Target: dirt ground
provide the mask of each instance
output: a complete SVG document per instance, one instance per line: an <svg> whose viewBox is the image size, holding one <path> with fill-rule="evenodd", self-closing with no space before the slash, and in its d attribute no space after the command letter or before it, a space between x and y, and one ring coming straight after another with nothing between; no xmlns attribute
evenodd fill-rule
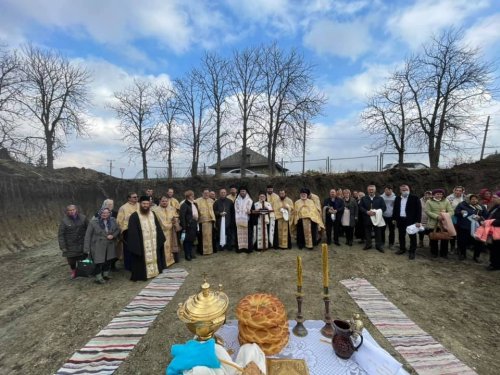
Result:
<svg viewBox="0 0 500 375"><path fill-rule="evenodd" d="M500 272L486 272L487 254L482 254L482 264L475 264L470 259L461 263L452 256L449 260L431 260L427 248L417 250L417 260L411 262L404 256L398 256L391 251L381 254L375 250L365 251L357 244L351 248L344 245L330 250L332 282L331 294L333 317L346 319L360 310L339 281L351 277L365 277L422 328L429 333L460 359L481 374L497 374L500 367L499 346L497 338L500 334ZM54 240L35 249L2 257L0 272L2 276L2 292L0 296L0 374L52 374L78 349L82 346L104 326L145 286L146 282L130 283L126 271L118 271L107 285L96 285L88 279L70 280L67 266ZM162 374L170 359L168 350L172 344L184 342L192 336L176 316L176 307L189 296L197 292L205 271L212 285L222 284L230 299L228 319L235 319L234 310L239 299L252 292L261 291L277 294L287 306L289 318L293 319L296 313L295 292L295 267L297 254L303 256L305 298L304 307L306 319L323 319L323 304L321 297L321 254L319 250L309 251L294 249L285 251L270 250L264 253L240 254L225 252L198 258L191 262L182 261L175 267L184 267L190 274L173 300L159 316L124 364L118 369L117 374ZM403 360L362 314L366 327L382 346L399 360Z"/></svg>

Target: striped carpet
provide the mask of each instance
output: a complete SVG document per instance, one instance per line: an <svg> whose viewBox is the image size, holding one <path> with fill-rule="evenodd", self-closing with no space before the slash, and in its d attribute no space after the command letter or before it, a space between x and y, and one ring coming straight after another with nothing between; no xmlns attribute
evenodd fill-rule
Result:
<svg viewBox="0 0 500 375"><path fill-rule="evenodd" d="M188 274L184 269L168 269L155 278L103 329L81 349L75 352L71 358L56 372L57 375L78 374L113 374L147 332L149 327L167 304L171 301L183 283Z"/></svg>
<svg viewBox="0 0 500 375"><path fill-rule="evenodd" d="M348 293L363 310L374 325L415 370L418 374L427 375L458 375L477 374L463 363L433 338L412 321L380 292L365 279L357 278L340 281L348 289Z"/></svg>

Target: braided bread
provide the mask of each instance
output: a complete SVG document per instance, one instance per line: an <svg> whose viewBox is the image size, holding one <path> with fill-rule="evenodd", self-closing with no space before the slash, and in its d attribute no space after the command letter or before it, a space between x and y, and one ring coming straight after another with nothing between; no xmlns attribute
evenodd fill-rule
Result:
<svg viewBox="0 0 500 375"><path fill-rule="evenodd" d="M244 297L239 303L236 310L236 314L238 318L239 332L239 341L241 345L248 343L257 343L266 355L273 355L279 353L288 342L289 336L288 322L285 308L282 302L276 297L269 294L257 293Z"/></svg>

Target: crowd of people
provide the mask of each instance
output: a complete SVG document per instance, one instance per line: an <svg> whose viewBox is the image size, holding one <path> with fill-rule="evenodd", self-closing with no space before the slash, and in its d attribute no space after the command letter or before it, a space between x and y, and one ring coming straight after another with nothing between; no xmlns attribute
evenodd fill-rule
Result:
<svg viewBox="0 0 500 375"><path fill-rule="evenodd" d="M198 199L192 190L185 191L183 200L178 202L171 187L161 198L155 198L152 190L148 188L142 196L130 191L125 202L116 212L113 200L106 199L99 210L90 221L73 205L69 205L59 227L59 246L70 267L72 279L76 277L77 262L89 257L95 265L95 282L105 284L118 259L123 259L124 268L131 272L131 281L144 280L157 276L164 269L180 261L181 250L186 261L192 261L198 255L208 255L221 251L233 251L237 253L292 248L292 238L299 249L312 249L324 239L328 245L340 245L340 238L344 237L346 246L352 246L356 237L364 245L363 250L372 250L374 238L375 249L382 253L388 248L400 255L407 253L410 260L415 259L417 247L424 247L424 237L428 235L431 257L448 258L449 251L456 252L459 260L465 260L468 248L473 249L473 260L479 262L480 253L489 251L490 259L488 270L500 270L500 190L494 194L486 188L478 194L465 194L464 187L456 186L448 197L443 189L427 190L421 198L412 193L408 184L400 184L396 195L391 186L386 186L379 196L376 185L368 185L366 192L332 188L323 202L307 188L302 188L295 203L284 189L275 190L271 184L253 200L246 186L231 186L229 192L223 187L217 192L206 188ZM475 235L479 227L488 227L483 239ZM395 248L396 230L400 246Z"/></svg>

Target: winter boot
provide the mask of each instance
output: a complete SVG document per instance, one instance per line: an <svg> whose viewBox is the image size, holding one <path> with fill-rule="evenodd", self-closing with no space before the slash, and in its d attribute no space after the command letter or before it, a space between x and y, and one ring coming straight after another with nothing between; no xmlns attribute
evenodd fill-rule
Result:
<svg viewBox="0 0 500 375"><path fill-rule="evenodd" d="M100 284L104 284L107 282L104 279L102 274L97 274L95 277L95 283Z"/></svg>

